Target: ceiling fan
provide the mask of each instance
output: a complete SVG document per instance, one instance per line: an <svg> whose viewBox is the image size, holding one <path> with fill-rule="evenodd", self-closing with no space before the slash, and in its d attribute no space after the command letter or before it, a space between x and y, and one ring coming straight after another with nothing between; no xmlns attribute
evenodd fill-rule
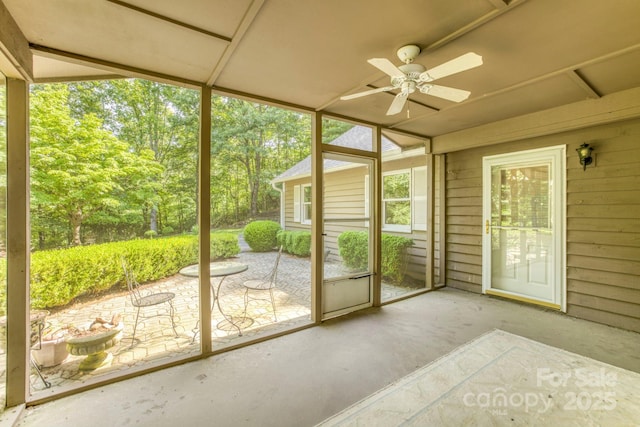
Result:
<svg viewBox="0 0 640 427"><path fill-rule="evenodd" d="M368 62L391 77L391 85L349 95L341 96L340 100L347 100L382 92L398 89L401 90L395 97L386 115L393 115L401 112L410 94L417 90L422 93L442 98L455 102L460 102L468 98L471 92L464 90L431 84L434 80L474 68L483 64L482 57L473 52L469 52L433 68L428 70L421 64L412 64L413 60L417 57L421 50L417 45L406 45L397 50L397 55L404 64L397 67L386 58L371 58Z"/></svg>

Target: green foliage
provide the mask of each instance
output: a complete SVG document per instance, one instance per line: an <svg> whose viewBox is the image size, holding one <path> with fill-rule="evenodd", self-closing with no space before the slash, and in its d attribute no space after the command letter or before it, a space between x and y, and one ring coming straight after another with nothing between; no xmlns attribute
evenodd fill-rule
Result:
<svg viewBox="0 0 640 427"><path fill-rule="evenodd" d="M384 278L393 282L400 283L403 281L408 260L406 254L407 249L413 245L413 240L409 238L382 233L382 274ZM339 253L347 267L355 269L366 269L368 264L368 233L364 231L348 231L340 234L338 238Z"/></svg>
<svg viewBox="0 0 640 427"><path fill-rule="evenodd" d="M34 85L30 99L30 110L32 222L33 235L38 237L38 247L43 246L43 239L58 228L67 227L66 235L71 236L69 244L82 245L82 226L88 221L97 219L100 214L100 224L110 224L135 206L140 213L144 204L157 202L155 194L161 186L160 179L163 167L153 159L153 151L146 149L133 153L127 143L120 140L109 131L104 129L102 120L91 112L73 118L69 104L69 86L64 84Z"/></svg>
<svg viewBox="0 0 640 427"><path fill-rule="evenodd" d="M237 235L230 233L212 233L210 236L210 256L211 260L227 258L235 256L239 254L241 250L239 244Z"/></svg>
<svg viewBox="0 0 640 427"><path fill-rule="evenodd" d="M382 256L381 265L383 277L388 279L396 283L402 283L406 270L408 260L407 253L407 249L411 247L414 243L412 239L383 233L381 237Z"/></svg>
<svg viewBox="0 0 640 427"><path fill-rule="evenodd" d="M176 237L148 240L134 240L56 250L34 252L31 257L31 308L36 309L46 309L66 305L78 296L94 294L114 288L126 288L123 278L121 258L125 257L140 283L157 280L176 274L182 267L198 262L198 240L196 236L186 235ZM237 236L229 233L217 233L211 235L211 259L225 258L237 255L240 251ZM6 259L0 259L0 282L6 282ZM3 310L6 296L4 287L0 287L0 314Z"/></svg>
<svg viewBox="0 0 640 427"><path fill-rule="evenodd" d="M162 234L166 236L174 233L174 231L173 227L169 226L167 226L162 229Z"/></svg>
<svg viewBox="0 0 640 427"><path fill-rule="evenodd" d="M279 194L270 186L270 180L310 154L311 127L309 115L262 104L231 98L214 96L212 100L212 119L215 124L212 128L211 152L211 220L213 225L233 224L251 218L257 218L259 213L278 209L280 201Z"/></svg>
<svg viewBox="0 0 640 427"><path fill-rule="evenodd" d="M147 238L152 239L155 237L157 237L158 233L154 230L148 230L144 233L144 237Z"/></svg>
<svg viewBox="0 0 640 427"><path fill-rule="evenodd" d="M284 251L291 254L304 257L310 256L311 252L311 233L307 231L296 231L280 230L277 235L277 246L282 246Z"/></svg>
<svg viewBox="0 0 640 427"><path fill-rule="evenodd" d="M254 221L248 224L244 229L244 239L254 252L264 252L272 250L277 244L277 235L281 228L277 222L264 220L266 221Z"/></svg>
<svg viewBox="0 0 640 427"><path fill-rule="evenodd" d="M396 173L383 176L383 192L384 214L384 224L403 225L411 225L411 204L409 200L410 196L410 172L402 173Z"/></svg>
<svg viewBox="0 0 640 427"><path fill-rule="evenodd" d="M366 269L368 265L368 258L369 254L368 247L368 233L364 231L347 231L339 234L337 241L338 241L339 253L347 267L354 269Z"/></svg>

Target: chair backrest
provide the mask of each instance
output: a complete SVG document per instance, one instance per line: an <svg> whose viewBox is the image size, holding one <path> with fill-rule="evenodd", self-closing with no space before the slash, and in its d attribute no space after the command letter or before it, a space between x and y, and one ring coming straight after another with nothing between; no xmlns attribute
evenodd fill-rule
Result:
<svg viewBox="0 0 640 427"><path fill-rule="evenodd" d="M270 287L275 287L276 282L277 278L277 271L279 263L283 249L283 246L280 246L280 247L277 254L274 266L270 273L268 274L267 279L270 283Z"/></svg>
<svg viewBox="0 0 640 427"><path fill-rule="evenodd" d="M131 300L134 305L140 301L141 297L138 287L138 284L136 280L133 271L129 267L125 258L122 256L121 261L124 272L125 279Z"/></svg>

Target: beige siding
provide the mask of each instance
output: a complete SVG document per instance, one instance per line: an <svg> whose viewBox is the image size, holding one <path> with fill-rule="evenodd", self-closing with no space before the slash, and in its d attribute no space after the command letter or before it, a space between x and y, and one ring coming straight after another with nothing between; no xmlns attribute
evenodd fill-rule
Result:
<svg viewBox="0 0 640 427"><path fill-rule="evenodd" d="M446 179L447 285L481 293L482 238L482 156L556 145L567 144L567 312L571 315L640 332L640 170L637 166L640 161L640 119L621 123L601 126L523 141L467 150L448 154ZM579 164L575 150L584 141L594 146L595 166L589 166L585 172Z"/></svg>
<svg viewBox="0 0 640 427"><path fill-rule="evenodd" d="M364 217L364 168L354 168L327 174L325 178L325 188L331 189L324 194L326 211L324 215L328 218ZM426 231L414 231L410 233L388 233L414 239L414 247L410 248L407 270L408 275L419 281L424 282L425 278L426 248ZM310 226L294 221L293 208L294 186L310 183L310 178L286 181L285 190L285 228L289 230L310 230ZM364 230L364 223L345 223L343 224L327 224L325 228L326 238L325 236L326 247L330 252L330 259L338 259L337 235L348 230ZM426 165L424 156L417 156L383 163L383 171L406 169Z"/></svg>

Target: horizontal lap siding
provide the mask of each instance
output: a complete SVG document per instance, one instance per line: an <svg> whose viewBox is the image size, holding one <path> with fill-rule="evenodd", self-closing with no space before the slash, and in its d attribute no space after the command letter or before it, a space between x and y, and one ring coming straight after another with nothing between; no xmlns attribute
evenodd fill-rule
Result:
<svg viewBox="0 0 640 427"><path fill-rule="evenodd" d="M326 218L339 217L364 217L364 171L361 167L348 170L330 173L325 176L325 188L331 189L324 194L325 214ZM426 247L426 231L414 231L410 233L387 233L414 239L414 245L408 252L407 274L420 281L425 281ZM337 243L337 236L344 231L353 230L364 230L363 225L358 223L342 223L335 224L327 223L325 227L325 247L329 251L329 260L339 260L339 249ZM293 198L294 186L310 183L310 178L287 181L285 188L285 229L290 230L310 230L310 225L293 222ZM383 163L383 170L396 170L422 166L426 165L424 155L405 159ZM436 269L435 274L437 278L440 272ZM436 240L440 236L436 234Z"/></svg>
<svg viewBox="0 0 640 427"><path fill-rule="evenodd" d="M447 285L481 293L482 275L482 157L490 155L563 144L567 146L567 241L566 268L567 282L567 313L574 316L640 332L640 170L637 166L640 161L640 119L550 136L447 154L446 209ZM595 165L588 166L585 172L579 164L575 149L583 142L588 142L594 148Z"/></svg>
<svg viewBox="0 0 640 427"><path fill-rule="evenodd" d="M480 155L470 155L465 152L447 154L446 189L446 219L445 223L446 241L446 282L448 286L475 292L481 292L482 249L481 244L482 204L482 163Z"/></svg>
<svg viewBox="0 0 640 427"><path fill-rule="evenodd" d="M637 166L640 161L640 120L595 128L592 133L585 136L584 140L594 147L595 163L584 171L577 161L575 150L578 144L570 145L567 154L567 288L568 314L640 332L640 171Z"/></svg>

